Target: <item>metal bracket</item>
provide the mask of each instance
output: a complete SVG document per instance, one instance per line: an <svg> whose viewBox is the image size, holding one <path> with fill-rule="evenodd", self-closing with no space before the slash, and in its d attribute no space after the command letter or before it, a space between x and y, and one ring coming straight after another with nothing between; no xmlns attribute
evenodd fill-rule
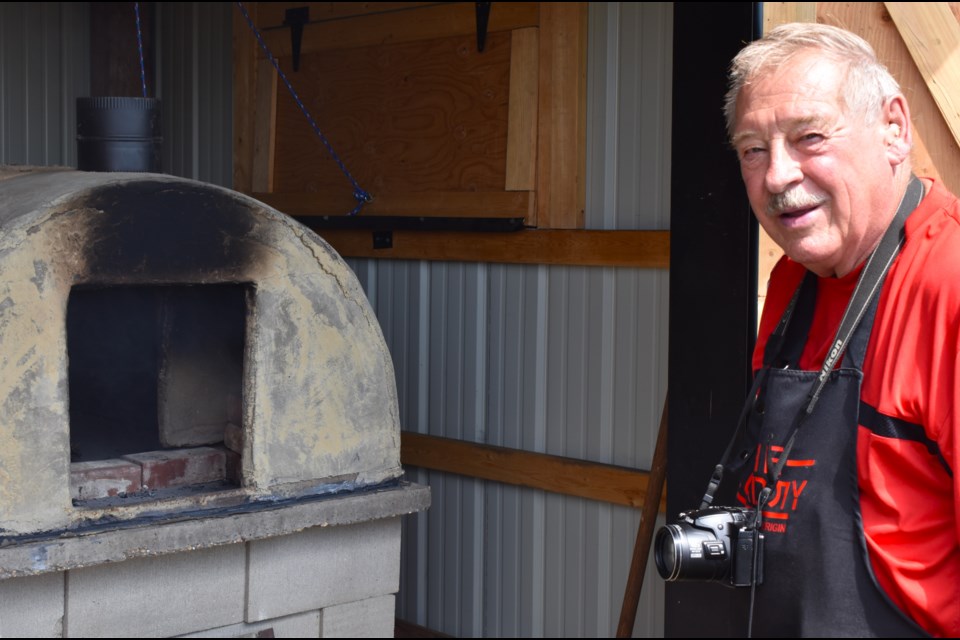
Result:
<svg viewBox="0 0 960 640"><path fill-rule="evenodd" d="M374 231L372 235L373 241L373 249L391 249L393 245L392 238L392 231Z"/></svg>
<svg viewBox="0 0 960 640"><path fill-rule="evenodd" d="M286 10L283 25L291 28L292 59L293 71L299 71L299 66L302 37L304 27L309 21L309 7L299 7Z"/></svg>
<svg viewBox="0 0 960 640"><path fill-rule="evenodd" d="M492 2L476 2L477 41L477 48L479 52L483 52L485 47L486 35L487 35L489 18Z"/></svg>

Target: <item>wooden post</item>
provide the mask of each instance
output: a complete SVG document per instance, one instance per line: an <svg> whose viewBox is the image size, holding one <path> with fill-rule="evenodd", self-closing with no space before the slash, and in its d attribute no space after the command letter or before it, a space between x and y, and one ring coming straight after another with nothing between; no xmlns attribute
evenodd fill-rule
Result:
<svg viewBox="0 0 960 640"><path fill-rule="evenodd" d="M628 576L616 637L621 638L631 637L642 587L655 524L666 474L667 452L667 441L668 403L665 397L654 454L651 465L647 496L644 502L630 569Z"/></svg>

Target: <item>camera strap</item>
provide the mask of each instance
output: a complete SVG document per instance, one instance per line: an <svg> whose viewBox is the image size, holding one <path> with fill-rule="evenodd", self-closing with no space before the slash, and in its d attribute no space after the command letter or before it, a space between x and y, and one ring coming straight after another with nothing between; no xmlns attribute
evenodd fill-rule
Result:
<svg viewBox="0 0 960 640"><path fill-rule="evenodd" d="M801 425L813 412L832 371L836 366L849 345L854 333L872 302L877 296L888 271L903 244L906 219L919 204L923 196L923 185L913 174L895 216L885 232L880 243L872 253L866 263L842 318L830 350L821 367L820 372L808 396L807 406L797 414L782 452L770 473L771 484L765 489L769 498L770 487L774 485L787 461ZM758 515L762 505L758 503Z"/></svg>
<svg viewBox="0 0 960 640"><path fill-rule="evenodd" d="M759 495L756 513L759 528L762 508L770 496L771 490L787 461L800 427L812 413L833 370L848 347L856 329L873 301L877 296L890 266L902 247L906 220L923 198L923 185L915 175L911 175L910 181L893 218L876 249L872 252L866 263L842 318L831 348L807 397L807 405L795 417L781 455L769 474L772 481ZM765 361L765 366L758 372L740 414L737 427L720 461L716 466L710 480L700 508L707 508L713 501L713 497L720 485L735 444L741 437L746 427L748 416L762 389L771 365ZM800 284L794 293L777 326L769 338L775 349L780 349L804 289L810 289Z"/></svg>

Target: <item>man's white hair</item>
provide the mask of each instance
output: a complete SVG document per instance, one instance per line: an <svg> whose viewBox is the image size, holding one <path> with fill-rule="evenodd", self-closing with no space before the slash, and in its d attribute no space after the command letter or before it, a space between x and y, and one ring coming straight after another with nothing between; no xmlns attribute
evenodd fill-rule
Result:
<svg viewBox="0 0 960 640"><path fill-rule="evenodd" d="M868 122L874 122L886 100L901 93L899 85L887 69L878 59L872 46L862 38L846 30L828 25L813 23L789 23L775 28L762 38L750 43L736 55L731 64L729 75L729 86L724 105L728 134L732 134L735 123L737 101L742 89L767 71L782 65L798 53L814 50L846 67L846 76L841 97L847 110L863 114Z"/></svg>

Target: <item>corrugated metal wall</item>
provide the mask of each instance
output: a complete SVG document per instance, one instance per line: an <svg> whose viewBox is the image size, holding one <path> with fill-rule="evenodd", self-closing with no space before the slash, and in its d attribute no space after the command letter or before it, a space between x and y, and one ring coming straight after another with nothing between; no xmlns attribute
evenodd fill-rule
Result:
<svg viewBox="0 0 960 640"><path fill-rule="evenodd" d="M156 4L157 14L158 69L156 75L159 79L156 96L161 99L164 141L162 163L164 173L195 179L227 187L232 187L232 14L236 4L223 2L164 2Z"/></svg>
<svg viewBox="0 0 960 640"><path fill-rule="evenodd" d="M665 270L351 260L378 315L394 358L403 426L408 430L645 469L649 468L666 389L668 282ZM637 510L411 468L410 479L433 487L433 507L405 521L399 617L456 636L609 636L615 633L639 519ZM608 229L666 229L669 225L671 49L672 11L670 3L590 3L587 226ZM75 164L74 99L90 89L87 3L0 3L0 163ZM158 89L164 109L164 172L229 186L231 171L230 13L234 3L158 3ZM636 636L659 637L663 629L663 585L650 562L635 626Z"/></svg>
<svg viewBox="0 0 960 640"><path fill-rule="evenodd" d="M90 79L89 12L87 3L44 3L4 2L0 4L0 164L76 166L76 98L89 95Z"/></svg>
<svg viewBox="0 0 960 640"><path fill-rule="evenodd" d="M636 269L350 260L376 310L394 358L404 430L645 469L649 469L666 388L668 284L666 271ZM406 520L399 617L458 637L601 637L615 634L639 519L637 510L434 472L409 469L408 479L432 486L433 507ZM588 227L611 229L666 229L669 225L671 51L672 9L668 3L591 3L588 84ZM663 629L663 585L650 562L635 626L636 636L659 637Z"/></svg>

